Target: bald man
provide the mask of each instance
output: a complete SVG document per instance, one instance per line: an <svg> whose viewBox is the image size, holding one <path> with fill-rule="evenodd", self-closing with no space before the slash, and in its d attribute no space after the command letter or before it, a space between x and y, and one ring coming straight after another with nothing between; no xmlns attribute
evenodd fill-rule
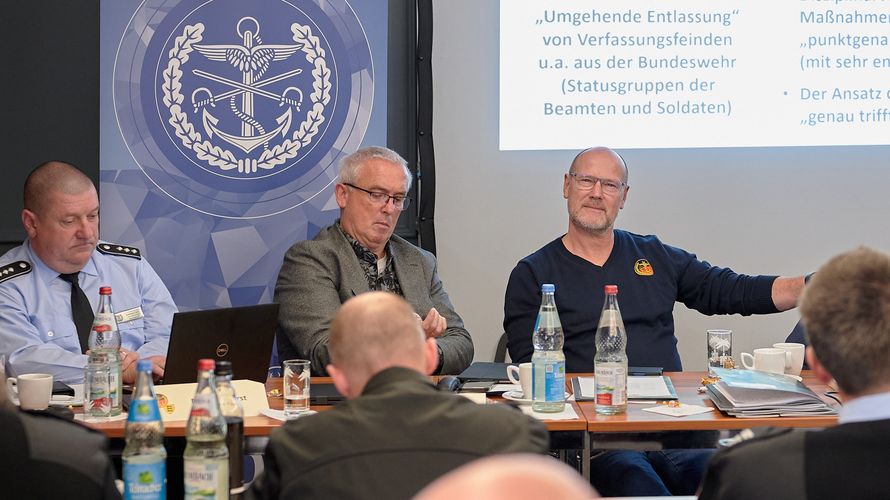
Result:
<svg viewBox="0 0 890 500"><path fill-rule="evenodd" d="M99 286L110 286L122 342L123 383L135 382L135 361L141 357L152 359L155 377L163 375L172 317L176 309L168 290L137 248L98 241L99 205L97 192L91 180L74 165L52 160L36 167L26 180L21 218L28 236L24 243L0 257L0 355L5 355L11 375L33 372L52 373L55 379L70 383L82 383L86 357L85 353L90 324L99 299Z"/></svg>
<svg viewBox="0 0 890 500"><path fill-rule="evenodd" d="M413 500L537 500L541 499L554 500L581 500L599 497L586 481L575 471L551 457L525 454L514 454L483 458L463 466L437 480L421 491Z"/></svg>
<svg viewBox="0 0 890 500"><path fill-rule="evenodd" d="M328 411L290 421L273 433L265 453L265 472L248 491L248 498L345 498L392 499L409 498L434 479L471 460L491 454L518 452L545 453L549 444L547 431L541 423L506 405L479 405L454 393L438 392L427 376L436 368L439 358L435 338L427 337L411 306L399 296L386 292L369 292L348 300L335 316L330 329L330 364L327 369L336 387L349 400Z"/></svg>
<svg viewBox="0 0 890 500"><path fill-rule="evenodd" d="M804 277L748 276L698 260L694 254L662 243L657 236L636 234L615 228L616 219L627 201L630 188L627 166L621 156L609 148L596 147L579 152L564 177L562 193L567 202L569 228L566 233L520 261L512 272L506 289L504 323L511 359L515 362L529 361L533 352L531 336L541 299L542 283L555 283L557 304L565 337L566 371L571 372L592 372L596 349L594 339L604 298L603 285L616 284L627 336L627 357L630 365L662 367L666 371L682 371L674 328L673 311L676 301L705 314L764 314L794 308L804 285ZM665 450L656 452L608 452L597 455L591 465L591 478L596 489L605 496L694 495L710 451Z"/></svg>

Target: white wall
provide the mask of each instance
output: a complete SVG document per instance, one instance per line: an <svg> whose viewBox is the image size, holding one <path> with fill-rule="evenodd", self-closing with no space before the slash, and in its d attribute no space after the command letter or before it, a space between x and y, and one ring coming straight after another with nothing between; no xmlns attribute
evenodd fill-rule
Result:
<svg viewBox="0 0 890 500"><path fill-rule="evenodd" d="M863 243L890 252L890 234L887 221L890 210L890 147L796 149L792 148L713 150L643 150L621 151L629 164L631 191L616 226L643 234L658 234L663 241L696 253L701 259L748 274L801 274L811 271L835 254ZM476 360L490 360L502 328L504 291L510 271L519 259L565 232L568 220L560 186L574 151L498 152L498 2L494 0L439 0L434 3L434 132L437 174L436 226L440 275L476 344ZM796 311L762 317L705 316L679 305L675 308L676 328L685 369L705 369L704 331L710 327L734 329L734 354L783 340L798 319ZM590 145L598 145L596 136L590 136Z"/></svg>

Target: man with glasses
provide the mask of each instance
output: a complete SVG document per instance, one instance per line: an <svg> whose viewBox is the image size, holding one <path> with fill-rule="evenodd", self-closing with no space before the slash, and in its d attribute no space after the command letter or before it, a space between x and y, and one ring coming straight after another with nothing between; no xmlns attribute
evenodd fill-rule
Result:
<svg viewBox="0 0 890 500"><path fill-rule="evenodd" d="M435 374L458 374L470 365L473 357L473 343L460 317L455 311L438 275L436 257L393 234L399 216L411 201L407 196L412 179L405 160L394 151L381 147L368 147L344 157L340 164L339 182L335 187L335 195L340 211L340 219L334 224L321 230L314 239L296 243L287 251L276 285L275 299L281 304L277 340L280 359L309 358L314 374L325 375L325 366L330 363L328 348L329 326L339 306L354 295L370 291L387 291L404 297L414 310L427 336L436 339L439 361Z"/></svg>
<svg viewBox="0 0 890 500"><path fill-rule="evenodd" d="M609 148L586 149L577 155L564 179L563 194L567 201L569 224L567 233L519 262L512 272L506 290L504 323L511 359L516 362L530 361L533 350L531 335L540 303L541 283L556 284L556 300L565 336L566 370L570 372L592 372L595 352L595 334L604 297L603 285L617 283L622 315L628 336L627 353L630 366L659 366L668 371L682 371L672 313L675 301L706 314L758 314L779 312L794 307L804 285L804 277L746 276L698 260L694 254L662 243L655 235L643 236L613 228L618 212L624 207L629 190L627 166L620 156ZM592 463L592 483L604 496L683 494L694 495L708 454L687 453L673 454L669 451L664 453L612 452L599 455Z"/></svg>

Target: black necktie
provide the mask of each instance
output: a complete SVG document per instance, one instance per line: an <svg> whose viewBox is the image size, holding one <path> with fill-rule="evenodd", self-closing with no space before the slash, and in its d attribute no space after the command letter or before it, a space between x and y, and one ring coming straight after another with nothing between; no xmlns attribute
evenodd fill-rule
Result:
<svg viewBox="0 0 890 500"><path fill-rule="evenodd" d="M71 293L70 297L72 317L77 330L78 336L82 350L85 354L88 349L88 340L92 323L94 319L94 314L90 304L84 292L79 285L78 278L79 272L74 273L60 274L59 277L71 284Z"/></svg>

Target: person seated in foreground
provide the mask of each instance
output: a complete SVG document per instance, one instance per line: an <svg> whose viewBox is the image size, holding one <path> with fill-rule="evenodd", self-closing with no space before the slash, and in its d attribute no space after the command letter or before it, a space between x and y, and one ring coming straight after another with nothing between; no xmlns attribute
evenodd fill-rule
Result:
<svg viewBox="0 0 890 500"><path fill-rule="evenodd" d="M0 366L0 484L1 498L22 499L64 498L77 500L120 499L121 495L115 484L115 473L108 451L107 439L103 434L71 421L65 420L47 412L31 412L21 411L7 398L6 377Z"/></svg>
<svg viewBox="0 0 890 500"><path fill-rule="evenodd" d="M800 308L810 345L807 351L807 359L817 378L825 384L835 378L843 404L837 426L819 431L773 429L719 451L709 464L700 495L700 500L769 498L821 500L834 499L859 500L888 498L886 471L890 470L890 325L890 255L862 247L832 258L811 280L804 292Z"/></svg>
<svg viewBox="0 0 890 500"><path fill-rule="evenodd" d="M422 490L413 500L537 500L541 499L556 500L580 500L599 497L596 492L576 471L552 458L538 455L522 454L515 454L484 458L474 461L455 470L438 479Z"/></svg>
<svg viewBox="0 0 890 500"><path fill-rule="evenodd" d="M435 339L426 336L410 305L399 296L386 292L369 292L345 301L331 324L329 346L331 362L326 368L336 388L349 400L327 411L290 421L272 433L265 455L265 470L247 492L247 498L260 499L291 498L409 498L434 479L476 458L499 453L528 452L546 453L549 445L549 436L543 424L506 405L479 405L451 392L438 392L427 376L437 367L439 357Z"/></svg>
<svg viewBox="0 0 890 500"><path fill-rule="evenodd" d="M279 359L304 358L310 360L313 374L326 375L324 368L330 361L328 350L329 325L340 305L353 296L370 291L387 291L402 296L411 305L427 336L436 340L438 359L434 374L459 374L472 363L474 349L471 337L453 306L438 274L436 257L393 234L399 217L411 200L407 196L413 179L405 161L397 152L381 147L366 147L344 157L340 163L339 181L335 187L336 201L340 208L340 218L336 223L321 230L313 239L296 243L286 252L275 288L275 301L281 304L277 337Z"/></svg>
<svg viewBox="0 0 890 500"><path fill-rule="evenodd" d="M163 377L172 319L176 307L167 288L137 248L99 241L99 201L96 189L90 178L73 165L52 160L36 167L25 181L21 218L28 237L21 246L11 249L0 259L0 355L6 355L10 375L38 372L53 374L55 380L71 383L82 383L89 333L99 298L99 287L110 285L121 338L121 362L123 383L135 383L137 360L142 357L152 360L154 378Z"/></svg>

